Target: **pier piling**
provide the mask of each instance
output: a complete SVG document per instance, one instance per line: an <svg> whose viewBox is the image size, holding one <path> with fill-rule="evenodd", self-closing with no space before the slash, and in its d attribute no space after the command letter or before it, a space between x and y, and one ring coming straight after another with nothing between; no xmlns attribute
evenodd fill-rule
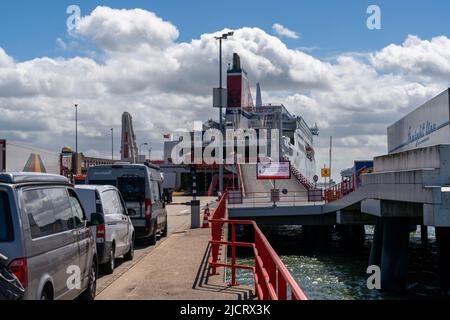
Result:
<svg viewBox="0 0 450 320"><path fill-rule="evenodd" d="M423 250L427 250L428 246L428 226L424 225L421 225L421 245Z"/></svg>
<svg viewBox="0 0 450 320"><path fill-rule="evenodd" d="M441 289L444 295L450 296L450 227L436 227L435 232L436 230L436 238L438 245L439 271L440 273L440 279Z"/></svg>
<svg viewBox="0 0 450 320"><path fill-rule="evenodd" d="M382 290L388 293L401 293L405 291L407 286L407 270L410 224L409 219L401 218L383 218L384 222L383 235L383 240L381 260L381 284Z"/></svg>
<svg viewBox="0 0 450 320"><path fill-rule="evenodd" d="M375 265L381 268L382 247L383 245L383 232L384 226L382 218L378 218L374 230L373 239L371 247L370 255L369 260L369 266Z"/></svg>

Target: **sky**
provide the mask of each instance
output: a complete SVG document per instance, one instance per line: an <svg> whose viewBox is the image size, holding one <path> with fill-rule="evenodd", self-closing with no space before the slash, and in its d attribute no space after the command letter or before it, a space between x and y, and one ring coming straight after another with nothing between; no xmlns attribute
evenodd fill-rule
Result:
<svg viewBox="0 0 450 320"><path fill-rule="evenodd" d="M235 30L235 36L224 44L224 67L230 61L233 52L238 52L253 84L261 82L265 102L281 102L294 114L303 116L309 124L318 123L322 134L316 139L318 168L327 163L329 135L334 137L333 162L333 178L338 179L340 170L351 166L354 159L362 160L386 153L386 127L449 86L450 64L450 1L367 1L363 0L319 1L179 1L171 0L145 1L141 0L113 1L31 1L17 0L0 2L0 137L59 151L63 145L73 145L73 103L79 103L79 146L87 155L107 157L110 153L109 135L111 127L115 127L119 140L121 113L128 110L133 116L139 143L148 142L152 144L154 157L162 156L162 134L184 126L191 121L216 118L216 113L211 107L211 89L217 81L218 46L213 37L225 30ZM381 11L381 30L369 30L366 23L370 15L366 12L369 5L377 5ZM81 20L75 29L69 31L66 23L70 15L66 11L69 5L78 5L81 11Z"/></svg>

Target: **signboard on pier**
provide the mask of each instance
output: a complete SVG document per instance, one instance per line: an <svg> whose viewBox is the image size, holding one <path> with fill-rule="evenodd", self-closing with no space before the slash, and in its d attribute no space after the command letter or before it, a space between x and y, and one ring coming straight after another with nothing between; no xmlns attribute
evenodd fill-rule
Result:
<svg viewBox="0 0 450 320"><path fill-rule="evenodd" d="M290 162L279 162L261 163L257 163L257 180L274 180L287 179L291 179L291 173Z"/></svg>
<svg viewBox="0 0 450 320"><path fill-rule="evenodd" d="M331 177L331 173L330 168L322 168L321 173L322 177Z"/></svg>

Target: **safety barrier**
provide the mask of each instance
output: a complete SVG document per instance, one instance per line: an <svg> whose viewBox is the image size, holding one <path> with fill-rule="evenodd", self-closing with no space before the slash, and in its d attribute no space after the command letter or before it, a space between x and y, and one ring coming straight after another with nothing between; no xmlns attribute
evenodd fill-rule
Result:
<svg viewBox="0 0 450 320"><path fill-rule="evenodd" d="M236 198L235 192L239 192L237 191L228 190L229 200L228 204L230 208L249 207L253 208L271 206L274 202L270 191L268 192L247 192L245 197L243 197L241 202L232 201ZM300 191L280 190L279 197L276 202L277 206L290 206L305 205L314 201L310 200L313 199L309 196L311 191ZM321 195L315 202L321 203L323 201Z"/></svg>
<svg viewBox="0 0 450 320"><path fill-rule="evenodd" d="M324 190L324 197L326 202L332 202L338 200L355 191L360 187L361 183L361 176L363 171L361 170L352 175L346 180L336 185Z"/></svg>
<svg viewBox="0 0 450 320"><path fill-rule="evenodd" d="M274 250L262 232L254 221L225 220L226 212L226 203L227 195L224 193L210 221L212 225L211 255L210 265L211 271L210 275L217 275L217 268L222 267L231 269L231 286L238 285L236 278L236 273L238 269L249 270L253 272L255 287L255 293L259 300L306 300L308 299L286 267ZM236 261L236 247L243 247L252 248L255 256L255 266L239 265ZM236 241L236 226L245 225L253 227L255 239L254 243ZM220 246L226 246L231 247L231 264L227 264L219 262ZM224 241L225 224L231 226L231 241Z"/></svg>

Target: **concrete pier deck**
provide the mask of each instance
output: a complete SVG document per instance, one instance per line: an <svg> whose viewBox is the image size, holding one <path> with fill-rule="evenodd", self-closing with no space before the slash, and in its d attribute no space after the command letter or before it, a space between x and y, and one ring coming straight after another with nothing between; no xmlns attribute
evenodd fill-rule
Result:
<svg viewBox="0 0 450 320"><path fill-rule="evenodd" d="M100 292L96 299L101 300L155 300L159 299L180 300L242 300L253 299L253 293L251 288L243 286L235 287L228 287L224 282L223 269L218 270L222 275L212 277L208 277L208 266L210 229L194 229L183 228L174 232L143 257L133 266Z"/></svg>

